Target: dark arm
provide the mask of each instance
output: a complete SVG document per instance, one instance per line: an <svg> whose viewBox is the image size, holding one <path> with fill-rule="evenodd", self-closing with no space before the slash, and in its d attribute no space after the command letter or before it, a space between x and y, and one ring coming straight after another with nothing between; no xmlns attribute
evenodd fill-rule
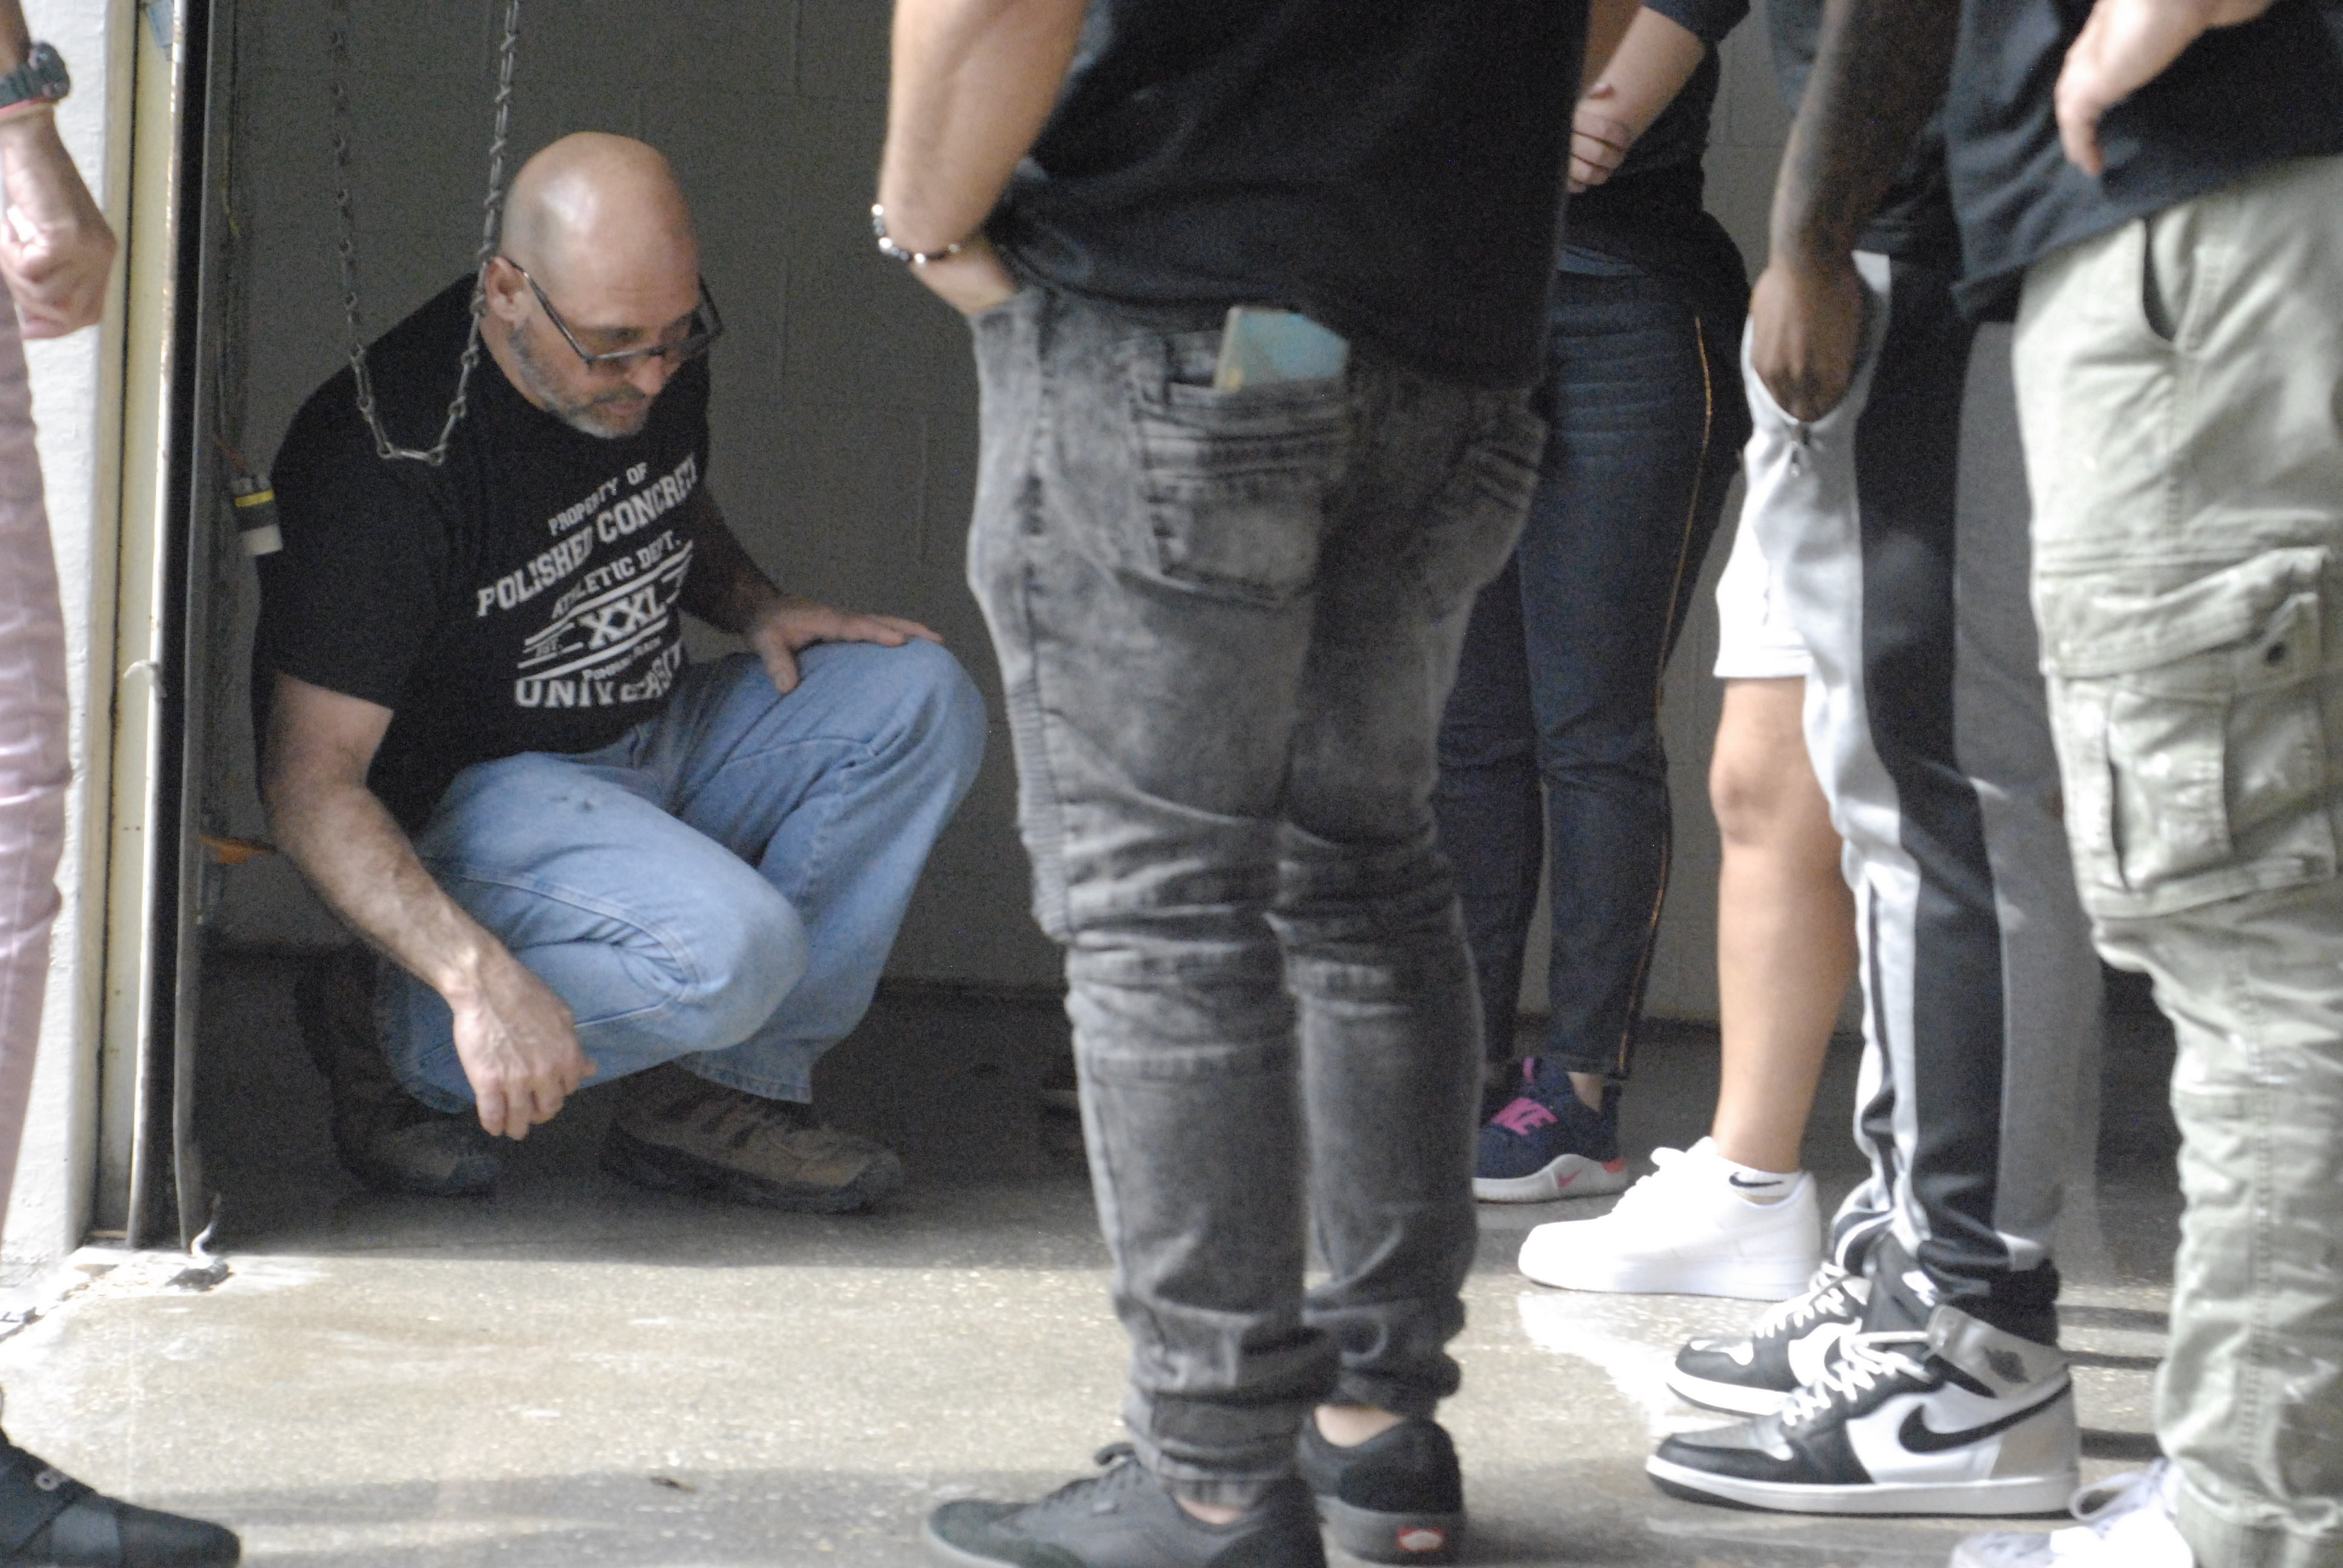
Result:
<svg viewBox="0 0 2343 1568"><path fill-rule="evenodd" d="M1843 398L1853 376L1862 330L1864 290L1852 261L1857 236L1896 177L1913 138L1943 97L1950 76L1959 20L1959 0L1831 0L1825 8L1816 60L1796 115L1777 181L1771 223L1771 256L1752 298L1752 360L1759 377L1784 411L1799 419L1819 419Z"/></svg>
<svg viewBox="0 0 2343 1568"><path fill-rule="evenodd" d="M1771 222L1772 256L1836 259L1852 255L1859 233L1896 178L1913 138L1942 99L1949 81L1959 19L1958 0L1831 0L1825 8L1816 60L1795 119L1777 182Z"/></svg>

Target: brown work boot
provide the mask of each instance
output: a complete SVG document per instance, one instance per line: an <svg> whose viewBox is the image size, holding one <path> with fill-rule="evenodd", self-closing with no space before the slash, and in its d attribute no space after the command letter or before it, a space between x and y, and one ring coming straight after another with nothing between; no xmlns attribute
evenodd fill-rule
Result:
<svg viewBox="0 0 2343 1568"><path fill-rule="evenodd" d="M644 1071L625 1083L625 1101L606 1138L600 1160L605 1170L656 1190L709 1192L756 1205L804 1211L840 1212L865 1208L901 1185L903 1170L896 1154L873 1141L822 1126L804 1104L769 1099L709 1081L670 1063Z"/></svg>
<svg viewBox="0 0 2343 1568"><path fill-rule="evenodd" d="M375 1189L436 1196L470 1196L488 1192L501 1174L502 1161L472 1111L443 1112L422 1103L407 1092L391 1073L377 1034L373 1014L374 958L363 949L351 949L310 963L295 984L296 1016L304 1044L331 1090L333 1141L343 1164L358 1179Z"/></svg>

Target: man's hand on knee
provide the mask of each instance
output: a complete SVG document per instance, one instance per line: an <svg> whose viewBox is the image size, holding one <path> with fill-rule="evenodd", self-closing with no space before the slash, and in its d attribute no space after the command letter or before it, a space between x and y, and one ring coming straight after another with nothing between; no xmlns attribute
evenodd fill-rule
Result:
<svg viewBox="0 0 2343 1568"><path fill-rule="evenodd" d="M899 648L913 638L941 644L942 637L922 624L903 618L850 612L800 598L779 597L768 602L747 629L748 639L765 665L778 689L785 694L794 690L800 679L795 653L816 643L864 642Z"/></svg>
<svg viewBox="0 0 2343 1568"><path fill-rule="evenodd" d="M579 1048L570 1010L547 985L507 952L484 962L477 982L449 996L458 1055L475 1093L480 1123L488 1133L521 1140L532 1126L550 1121L584 1079L597 1070Z"/></svg>

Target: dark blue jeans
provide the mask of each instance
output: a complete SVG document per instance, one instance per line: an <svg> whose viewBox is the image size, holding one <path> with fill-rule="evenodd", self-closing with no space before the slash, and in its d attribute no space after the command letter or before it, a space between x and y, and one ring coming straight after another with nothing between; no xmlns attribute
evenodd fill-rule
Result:
<svg viewBox="0 0 2343 1568"><path fill-rule="evenodd" d="M1682 627L1750 426L1735 360L1741 321L1705 318L1675 286L1654 276L1562 274L1539 407L1552 427L1536 493L1514 559L1478 597L1441 731L1435 808L1443 846L1456 869L1483 1008L1485 1052L1492 1060L1513 1055L1516 1004L1544 857L1551 856L1554 927L1550 968L1552 1027L1544 1055L1568 1070L1625 1075L1668 876L1672 820L1657 712L1664 668Z"/></svg>

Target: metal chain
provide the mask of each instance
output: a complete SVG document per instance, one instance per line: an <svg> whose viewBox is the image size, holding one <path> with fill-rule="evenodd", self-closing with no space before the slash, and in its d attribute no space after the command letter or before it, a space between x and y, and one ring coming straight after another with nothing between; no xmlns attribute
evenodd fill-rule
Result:
<svg viewBox="0 0 2343 1568"><path fill-rule="evenodd" d="M504 197L504 170L522 0L508 0L499 57L481 239L476 261L470 328L460 359L456 388L436 444L428 449L404 448L390 439L378 417L366 356L366 340L359 301L350 160L350 114L347 82L351 70L349 0L331 0L329 49L334 131L332 146L337 178L337 246L357 407L373 437L377 456L384 460L414 460L437 467L443 464L456 431L468 411L468 384L481 353L480 317L485 307L485 267L497 250Z"/></svg>

